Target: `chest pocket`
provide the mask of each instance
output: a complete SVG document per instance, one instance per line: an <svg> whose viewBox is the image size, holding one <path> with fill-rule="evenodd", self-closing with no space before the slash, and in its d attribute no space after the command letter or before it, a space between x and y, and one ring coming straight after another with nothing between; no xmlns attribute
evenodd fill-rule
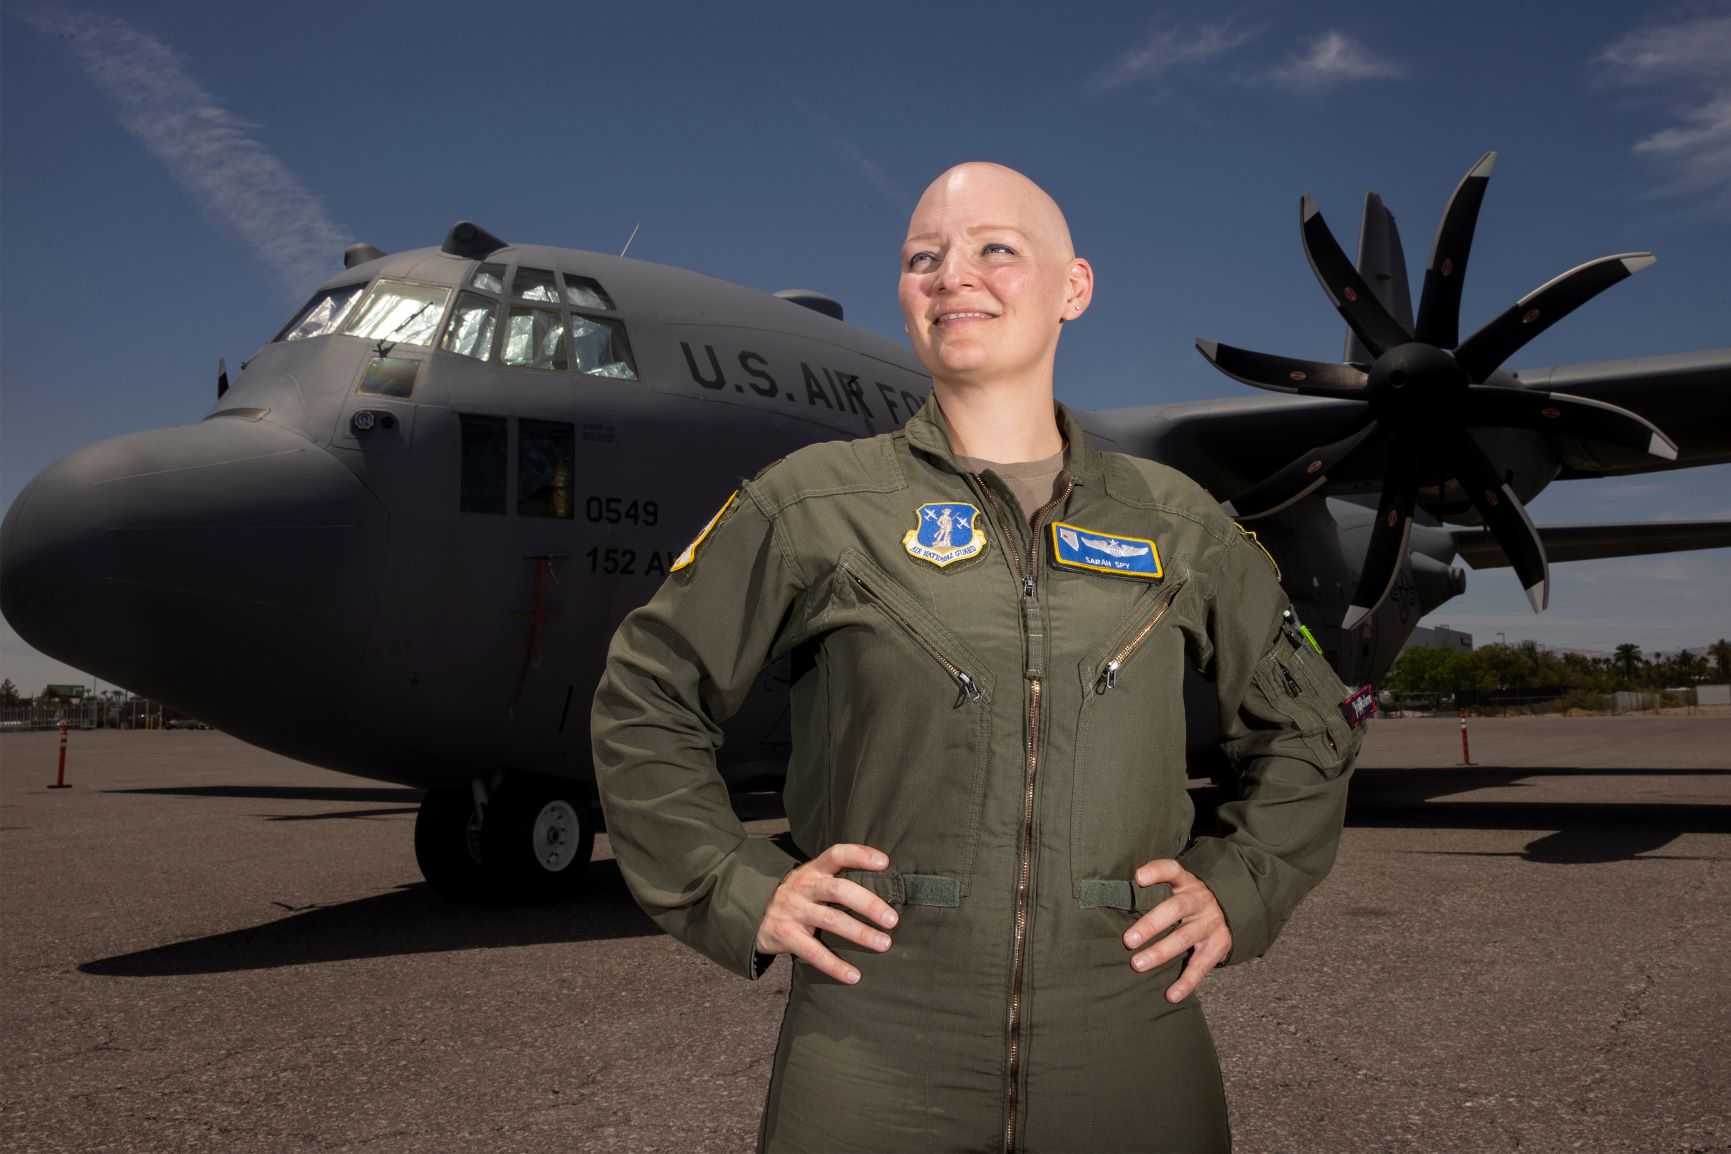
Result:
<svg viewBox="0 0 1731 1154"><path fill-rule="evenodd" d="M979 825L991 733L994 677L974 652L902 586L859 550L847 549L838 560L821 623L823 656L827 674L825 744L822 771L829 775L830 840L860 842L884 849L902 872L952 877L965 894Z"/></svg>
<svg viewBox="0 0 1731 1154"><path fill-rule="evenodd" d="M1142 896L1128 880L1134 868L1150 858L1173 855L1184 845L1194 813L1186 796L1186 731L1182 688L1186 638L1175 625L1187 606L1186 578L1176 575L1169 584L1148 589L1114 637L1079 663L1082 702L1078 715L1071 806L1072 835L1070 841L1075 897L1085 905L1132 906L1100 897L1110 891Z"/></svg>

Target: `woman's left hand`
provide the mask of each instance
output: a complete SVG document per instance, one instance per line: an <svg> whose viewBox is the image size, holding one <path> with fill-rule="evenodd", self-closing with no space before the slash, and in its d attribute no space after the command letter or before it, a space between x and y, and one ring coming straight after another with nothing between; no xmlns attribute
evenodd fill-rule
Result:
<svg viewBox="0 0 1731 1154"><path fill-rule="evenodd" d="M1220 904L1205 883L1173 859L1158 859L1146 863L1137 869L1134 880L1139 887L1168 882L1173 894L1136 922L1123 936L1126 947L1133 950L1171 926L1177 926L1171 933L1147 949L1133 955L1131 965L1140 972L1148 972L1188 950L1193 952L1179 979L1166 992L1167 1001L1178 1004L1198 987L1209 972L1229 955L1233 942Z"/></svg>

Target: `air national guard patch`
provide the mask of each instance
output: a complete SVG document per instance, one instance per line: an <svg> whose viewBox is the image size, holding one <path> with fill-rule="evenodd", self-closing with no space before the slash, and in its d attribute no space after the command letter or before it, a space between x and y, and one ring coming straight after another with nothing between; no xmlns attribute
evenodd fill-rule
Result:
<svg viewBox="0 0 1731 1154"><path fill-rule="evenodd" d="M981 555L986 548L987 538L980 525L981 511L970 503L927 503L916 509L917 525L903 536L903 546L909 555L941 568Z"/></svg>
<svg viewBox="0 0 1731 1154"><path fill-rule="evenodd" d="M725 503L709 521L687 547L678 555L669 568L668 573L678 572L692 565L700 547L738 500L739 493L736 489L727 499Z"/></svg>
<svg viewBox="0 0 1731 1154"><path fill-rule="evenodd" d="M1107 534L1064 522L1052 522L1051 527L1054 563L1061 567L1147 580L1157 580L1164 576L1156 545L1153 540Z"/></svg>

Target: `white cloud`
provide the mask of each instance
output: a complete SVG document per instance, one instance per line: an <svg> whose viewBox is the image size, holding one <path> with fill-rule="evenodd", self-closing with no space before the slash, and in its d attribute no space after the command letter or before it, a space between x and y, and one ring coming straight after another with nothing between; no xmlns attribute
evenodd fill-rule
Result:
<svg viewBox="0 0 1731 1154"><path fill-rule="evenodd" d="M1356 41L1338 30L1331 30L1306 42L1302 53L1291 58L1288 64L1269 73L1267 79L1292 87L1318 88L1346 82L1374 79L1395 79L1405 75L1405 68L1394 60L1375 57Z"/></svg>
<svg viewBox="0 0 1731 1154"><path fill-rule="evenodd" d="M1731 215L1731 11L1700 17L1679 17L1629 32L1603 50L1593 63L1611 66L1606 80L1649 92L1665 103L1671 123L1632 144L1632 152L1653 159L1671 171L1671 181L1660 191L1674 195L1700 195L1726 215Z"/></svg>
<svg viewBox="0 0 1731 1154"><path fill-rule="evenodd" d="M830 118L809 106L803 99L795 98L791 102L808 120L829 149L845 164L856 171L893 204L899 206L907 200L898 186L881 166L874 161L852 140L839 132Z"/></svg>
<svg viewBox="0 0 1731 1154"><path fill-rule="evenodd" d="M65 8L21 7L15 11L40 32L61 36L99 92L113 105L122 124L222 226L235 235L298 294L332 274L348 237L327 215L322 204L252 134L256 127L223 108L221 101L187 73L178 54L165 43L114 16Z"/></svg>
<svg viewBox="0 0 1731 1154"><path fill-rule="evenodd" d="M1151 80L1172 69L1195 64L1218 57L1247 43L1264 31L1261 25L1234 30L1231 20L1218 23L1204 24L1187 33L1181 25L1156 24L1144 42L1130 49L1096 75L1091 84L1099 92L1137 81Z"/></svg>

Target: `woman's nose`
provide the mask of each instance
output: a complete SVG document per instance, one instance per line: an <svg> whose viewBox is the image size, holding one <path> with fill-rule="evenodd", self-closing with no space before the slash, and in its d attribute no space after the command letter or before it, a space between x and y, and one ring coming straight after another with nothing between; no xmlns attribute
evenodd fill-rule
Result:
<svg viewBox="0 0 1731 1154"><path fill-rule="evenodd" d="M976 279L974 269L964 254L952 247L945 255L938 270L937 288L952 290L974 286Z"/></svg>

